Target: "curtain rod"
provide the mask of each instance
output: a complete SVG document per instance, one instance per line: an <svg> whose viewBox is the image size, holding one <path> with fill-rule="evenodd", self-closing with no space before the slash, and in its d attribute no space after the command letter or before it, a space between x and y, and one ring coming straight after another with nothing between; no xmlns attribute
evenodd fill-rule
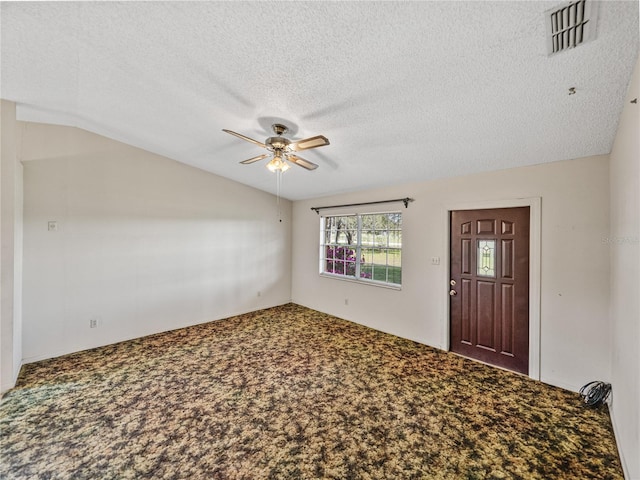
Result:
<svg viewBox="0 0 640 480"><path fill-rule="evenodd" d="M311 207L311 210L315 211L318 215L320 210L326 209L346 207L358 206L379 204L400 202L404 203L405 208L407 208L409 203L414 201L414 199L407 197L404 198L388 200L368 202L348 204L327 206L315 207Z"/></svg>

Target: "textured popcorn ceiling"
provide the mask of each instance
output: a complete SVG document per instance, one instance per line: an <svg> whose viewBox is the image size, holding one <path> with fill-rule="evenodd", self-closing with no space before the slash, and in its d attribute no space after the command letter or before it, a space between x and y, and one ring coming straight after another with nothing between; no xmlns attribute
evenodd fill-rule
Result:
<svg viewBox="0 0 640 480"><path fill-rule="evenodd" d="M562 2L90 2L2 3L1 97L18 103L18 119L76 126L139 147L273 193L277 179L260 163L242 166L238 162L265 151L221 131L225 127L264 142L274 119L287 120L296 139L324 133L331 145L300 154L321 167L312 172L294 166L284 175L282 195L292 200L368 188L608 153L613 142L628 83L638 52L638 1L600 3L596 40L551 57L546 54L544 12Z"/></svg>

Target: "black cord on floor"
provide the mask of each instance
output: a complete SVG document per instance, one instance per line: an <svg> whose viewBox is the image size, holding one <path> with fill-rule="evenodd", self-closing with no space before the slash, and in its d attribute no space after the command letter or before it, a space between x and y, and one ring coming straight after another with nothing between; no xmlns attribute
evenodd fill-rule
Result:
<svg viewBox="0 0 640 480"><path fill-rule="evenodd" d="M593 407L599 406L606 402L611 393L611 384L599 381L593 381L583 386L579 392L582 396L586 405Z"/></svg>

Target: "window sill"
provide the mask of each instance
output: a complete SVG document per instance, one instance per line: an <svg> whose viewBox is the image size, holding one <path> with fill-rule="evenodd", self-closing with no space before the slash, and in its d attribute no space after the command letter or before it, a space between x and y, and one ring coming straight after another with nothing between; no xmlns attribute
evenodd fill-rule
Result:
<svg viewBox="0 0 640 480"><path fill-rule="evenodd" d="M358 284L371 286L399 291L402 290L402 286L389 284L368 280L360 280L354 277L349 277L341 275L335 275L328 273L319 273L320 277L328 278Z"/></svg>

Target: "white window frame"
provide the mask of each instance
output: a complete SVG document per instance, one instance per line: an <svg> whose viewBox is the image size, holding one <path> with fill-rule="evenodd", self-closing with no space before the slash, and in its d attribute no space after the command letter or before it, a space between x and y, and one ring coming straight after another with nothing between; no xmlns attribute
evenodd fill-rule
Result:
<svg viewBox="0 0 640 480"><path fill-rule="evenodd" d="M350 213L322 215L320 219L319 254L319 276L370 285L393 289L400 290L402 286L402 276L399 284L386 281L375 280L372 278L361 278L362 238L362 216L369 215L399 214L402 218L402 212L398 210L391 210L393 211L357 213ZM327 263L326 252L326 248L334 244L325 244L326 219L334 217L357 217L356 243L352 246L355 251L355 272L354 276L343 274L327 272L325 270ZM402 251L403 247L401 242L400 246L392 249ZM401 235L403 231L401 222L399 231ZM380 247L387 250L391 248L387 243L387 247ZM402 259L400 262L400 269L402 272ZM389 267L388 262L385 266ZM370 248L366 245L365 248Z"/></svg>

